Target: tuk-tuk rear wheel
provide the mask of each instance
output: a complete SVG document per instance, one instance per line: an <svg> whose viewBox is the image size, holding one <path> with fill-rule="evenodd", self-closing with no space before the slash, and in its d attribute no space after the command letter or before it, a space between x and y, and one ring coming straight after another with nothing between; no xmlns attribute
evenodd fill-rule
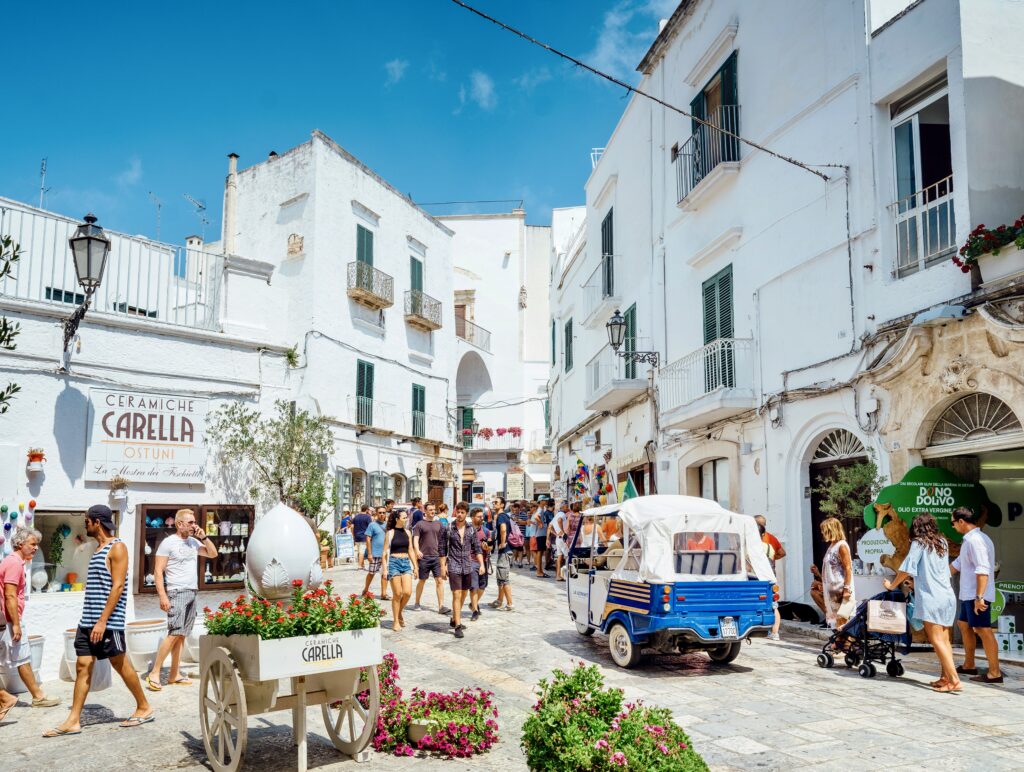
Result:
<svg viewBox="0 0 1024 772"><path fill-rule="evenodd" d="M724 644L720 646L707 650L708 655L713 663L722 665L730 663L737 658L741 650L742 643L738 641L732 643Z"/></svg>
<svg viewBox="0 0 1024 772"><path fill-rule="evenodd" d="M641 647L633 643L625 626L617 622L611 626L608 634L610 654L614 662L619 666L625 668L633 668L638 664L641 658Z"/></svg>
<svg viewBox="0 0 1024 772"><path fill-rule="evenodd" d="M595 629L584 622L576 621L574 623L578 633L584 636L592 636L595 631Z"/></svg>

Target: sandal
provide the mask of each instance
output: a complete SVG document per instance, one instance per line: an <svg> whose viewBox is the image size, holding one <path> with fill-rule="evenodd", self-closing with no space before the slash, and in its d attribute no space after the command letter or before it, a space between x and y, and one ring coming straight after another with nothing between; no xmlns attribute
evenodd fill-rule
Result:
<svg viewBox="0 0 1024 772"><path fill-rule="evenodd" d="M934 691L942 693L959 693L963 690L959 681L955 684L949 683L944 683L943 685L934 687Z"/></svg>
<svg viewBox="0 0 1024 772"><path fill-rule="evenodd" d="M17 702L17 701L5 708L0 708L0 721L4 720L12 708L16 706Z"/></svg>
<svg viewBox="0 0 1024 772"><path fill-rule="evenodd" d="M169 681L168 685L175 686L187 686L192 685L193 681L187 677L183 676L173 681Z"/></svg>
<svg viewBox="0 0 1024 772"><path fill-rule="evenodd" d="M131 728L155 721L155 714L151 714L144 717L131 717L120 723L118 727L125 728Z"/></svg>
<svg viewBox="0 0 1024 772"><path fill-rule="evenodd" d="M162 691L162 684L158 681L154 681L148 675L145 680L147 689L153 692L157 692Z"/></svg>
<svg viewBox="0 0 1024 772"><path fill-rule="evenodd" d="M81 730L62 730L58 728L53 728L43 733L41 737L48 738L54 738L64 736L76 735L81 734Z"/></svg>
<svg viewBox="0 0 1024 772"><path fill-rule="evenodd" d="M937 688L949 683L944 677L940 677L940 678L936 680L929 683L932 688Z"/></svg>

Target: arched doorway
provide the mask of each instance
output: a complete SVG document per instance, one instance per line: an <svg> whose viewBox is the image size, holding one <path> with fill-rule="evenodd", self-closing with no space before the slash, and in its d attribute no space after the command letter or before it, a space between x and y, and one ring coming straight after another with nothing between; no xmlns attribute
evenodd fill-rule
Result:
<svg viewBox="0 0 1024 772"><path fill-rule="evenodd" d="M829 516L821 510L822 495L817 491L825 482L833 477L839 469L857 464L868 460L868 453L860 439L849 430L840 428L827 432L819 441L811 457L809 468L809 475L811 510L811 534L814 565L820 566L827 548L821 537L819 524ZM852 523L848 521L844 523L852 553L856 555L856 543L867 527L862 523Z"/></svg>
<svg viewBox="0 0 1024 772"><path fill-rule="evenodd" d="M350 511L356 513L361 505L369 503L366 496L367 488L367 479L365 470L354 468L348 470L349 479L350 485L348 493L348 502L350 506Z"/></svg>
<svg viewBox="0 0 1024 772"><path fill-rule="evenodd" d="M392 476L392 496L396 502L403 502L407 500L406 497L407 493L406 488L406 478L401 474L397 473Z"/></svg>

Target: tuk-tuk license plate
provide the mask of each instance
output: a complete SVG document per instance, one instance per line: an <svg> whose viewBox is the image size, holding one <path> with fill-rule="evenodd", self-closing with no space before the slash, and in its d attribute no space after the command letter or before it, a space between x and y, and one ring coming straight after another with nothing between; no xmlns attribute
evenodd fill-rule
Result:
<svg viewBox="0 0 1024 772"><path fill-rule="evenodd" d="M721 638L736 638L738 634L737 624L735 619L731 617L723 617L720 624Z"/></svg>

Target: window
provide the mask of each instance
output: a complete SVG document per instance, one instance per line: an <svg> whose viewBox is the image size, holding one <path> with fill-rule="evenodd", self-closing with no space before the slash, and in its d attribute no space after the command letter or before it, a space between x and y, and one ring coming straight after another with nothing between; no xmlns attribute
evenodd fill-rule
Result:
<svg viewBox="0 0 1024 772"><path fill-rule="evenodd" d="M115 308L117 312L149 318L157 318L157 311L149 311L145 309L128 305L126 302L116 303Z"/></svg>
<svg viewBox="0 0 1024 772"><path fill-rule="evenodd" d="M415 291L419 292L423 292L423 261L414 256L410 256L410 288Z"/></svg>
<svg viewBox="0 0 1024 772"><path fill-rule="evenodd" d="M571 318L565 323L564 336L564 352L565 372L569 372L572 368L573 364L573 333L572 320Z"/></svg>
<svg viewBox="0 0 1024 772"><path fill-rule="evenodd" d="M373 232L361 225L357 225L357 261L369 265L373 266Z"/></svg>
<svg viewBox="0 0 1024 772"><path fill-rule="evenodd" d="M425 437L425 386L414 384L412 386L412 434L416 437Z"/></svg>
<svg viewBox="0 0 1024 772"><path fill-rule="evenodd" d="M388 474L384 472L375 472L370 474L370 491L371 503L375 506L382 506L385 500L390 498L394 498L394 479Z"/></svg>
<svg viewBox="0 0 1024 772"><path fill-rule="evenodd" d="M674 550L675 570L676 574L691 574L705 576L713 576L730 575L740 573L744 568L741 558L740 537L739 533L719 532L701 532L693 531L674 534Z"/></svg>
<svg viewBox="0 0 1024 772"><path fill-rule="evenodd" d="M941 78L901 101L891 105L896 201L890 208L895 218L897 242L897 276L905 276L943 260L956 248L948 95L946 81Z"/></svg>
<svg viewBox="0 0 1024 772"><path fill-rule="evenodd" d="M626 327L624 342L626 353L632 353L637 350L636 341L636 305L632 304L627 310L624 316ZM627 358L625 365L625 378L634 380L637 376L637 365L635 361L631 361Z"/></svg>
<svg viewBox="0 0 1024 772"><path fill-rule="evenodd" d="M724 509L730 509L729 472L729 464L728 459L720 458L706 462L699 467L699 475L700 497L707 499L717 501Z"/></svg>
<svg viewBox="0 0 1024 772"><path fill-rule="evenodd" d="M614 245L613 222L613 209L609 209L601 224L602 272L602 296L607 298L614 296Z"/></svg>
<svg viewBox="0 0 1024 772"><path fill-rule="evenodd" d="M551 325L551 365L554 367L557 363L557 345L556 341L557 335L557 328L556 321L552 318Z"/></svg>
<svg viewBox="0 0 1024 772"><path fill-rule="evenodd" d="M464 448L472 448L474 438L472 434L466 433L471 431L471 427L473 420L473 408L469 407L460 407L461 416L460 425L462 432L462 444Z"/></svg>
<svg viewBox="0 0 1024 772"><path fill-rule="evenodd" d="M351 471L344 469L337 469L336 474L337 495L338 509L336 514L340 516L342 511L347 507L350 511L354 510L352 497L353 489L352 482L353 476Z"/></svg>
<svg viewBox="0 0 1024 772"><path fill-rule="evenodd" d="M408 481L408 497L410 501L413 499L422 497L422 481L418 474L417 475L409 478Z"/></svg>
<svg viewBox="0 0 1024 772"><path fill-rule="evenodd" d="M733 287L732 266L730 265L702 284L703 309L705 393L721 387L733 387L735 383L735 371L733 311Z"/></svg>
<svg viewBox="0 0 1024 772"><path fill-rule="evenodd" d="M356 407L356 423L365 426L373 425L374 365L362 360L357 360L357 384Z"/></svg>
<svg viewBox="0 0 1024 772"><path fill-rule="evenodd" d="M680 151L680 155L690 154L692 160L691 181L694 186L719 163L739 160L739 144L736 138L715 129L722 129L738 135L737 53L733 52L727 60L691 102L691 113L694 117L707 121L707 126L694 119L691 124L693 132L691 139Z"/></svg>
<svg viewBox="0 0 1024 772"><path fill-rule="evenodd" d="M53 301L71 304L80 305L85 301L85 295L81 293L77 293L52 287L45 287L45 299Z"/></svg>

